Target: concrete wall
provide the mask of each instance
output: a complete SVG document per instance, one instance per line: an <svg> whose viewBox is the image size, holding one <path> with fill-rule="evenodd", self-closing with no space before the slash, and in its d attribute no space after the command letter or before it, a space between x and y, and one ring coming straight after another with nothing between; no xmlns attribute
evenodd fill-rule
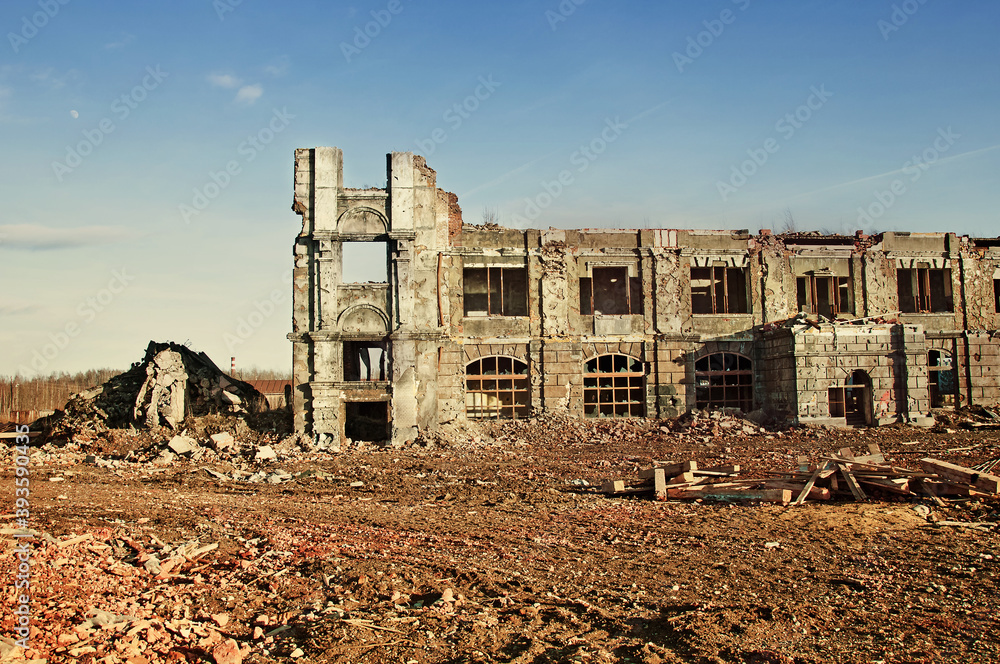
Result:
<svg viewBox="0 0 1000 664"><path fill-rule="evenodd" d="M1000 341L993 278L1000 279L1000 242L944 234L889 233L856 237L666 229L522 230L464 225L456 196L437 188L436 173L412 152L387 155L387 189L345 189L342 154L336 147L296 150L294 210L302 217L302 229L295 241L292 326L295 423L297 430L343 440L346 403L383 400L389 404L388 433L393 442L412 440L421 430L466 417L466 366L482 357L511 357L528 364L531 410L584 414L586 361L604 354L624 355L641 364L645 376L641 400L647 416L674 417L696 406L695 363L711 353L735 353L753 361L754 408L803 422L845 424L829 415L828 392L858 368L869 374L872 421L928 423L928 349L946 350L956 358L961 404L1000 400ZM527 307L516 315L465 311L465 270L523 270L527 285L508 297L524 297ZM899 313L898 270L928 268L949 271L954 310L937 313ZM737 270L744 276L747 312L693 313L692 269ZM835 323L798 310L798 280L813 274L849 279L850 309ZM627 272L631 312L593 313L581 306L581 283L608 266ZM390 371L385 383L350 384L343 380L343 348L345 340L386 342ZM353 241L385 241L390 262L386 284L342 284L342 256Z"/></svg>

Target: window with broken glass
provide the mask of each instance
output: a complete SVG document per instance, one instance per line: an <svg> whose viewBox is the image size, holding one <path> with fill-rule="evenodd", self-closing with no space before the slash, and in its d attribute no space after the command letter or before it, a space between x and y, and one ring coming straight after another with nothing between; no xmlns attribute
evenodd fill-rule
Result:
<svg viewBox="0 0 1000 664"><path fill-rule="evenodd" d="M897 268L897 285L900 311L904 313L945 313L954 311L951 270L925 267L919 267L914 269Z"/></svg>
<svg viewBox="0 0 1000 664"><path fill-rule="evenodd" d="M617 354L597 356L585 364L584 385L584 414L588 417L644 417L646 412L644 383L645 373L642 362L629 356Z"/></svg>
<svg viewBox="0 0 1000 664"><path fill-rule="evenodd" d="M618 266L614 267L592 267L592 277L584 277L580 279L580 292L581 298L580 311L581 315L639 315L644 314L641 277L629 277L627 266Z"/></svg>
<svg viewBox="0 0 1000 664"><path fill-rule="evenodd" d="M700 409L711 408L736 408L747 414L753 410L753 378L752 361L745 356L733 353L715 353L697 360L695 364L696 407Z"/></svg>
<svg viewBox="0 0 1000 664"><path fill-rule="evenodd" d="M483 358L468 364L466 370L466 412L468 417L474 419L519 419L528 417L530 410L528 364L514 358L501 356Z"/></svg>
<svg viewBox="0 0 1000 664"><path fill-rule="evenodd" d="M736 314L749 313L746 272L745 268L719 267L691 267L691 305L693 314Z"/></svg>
<svg viewBox="0 0 1000 664"><path fill-rule="evenodd" d="M527 268L482 267L484 268L465 268L463 274L464 308L465 316L527 316Z"/></svg>
<svg viewBox="0 0 1000 664"><path fill-rule="evenodd" d="M797 277L797 302L799 311L823 316L832 319L842 314L853 314L853 308L851 302L851 281L849 277L843 277L811 274Z"/></svg>

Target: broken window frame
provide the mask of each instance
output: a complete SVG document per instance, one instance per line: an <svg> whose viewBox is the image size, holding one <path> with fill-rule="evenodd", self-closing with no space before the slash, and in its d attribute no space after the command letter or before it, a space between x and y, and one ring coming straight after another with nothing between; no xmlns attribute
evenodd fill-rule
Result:
<svg viewBox="0 0 1000 664"><path fill-rule="evenodd" d="M526 267L464 267L463 272L464 316L523 317L528 316L527 294L528 278ZM477 276L480 280L485 276L485 291L481 293L474 293L469 289L477 283ZM478 298L485 298L485 308L473 308Z"/></svg>
<svg viewBox="0 0 1000 664"><path fill-rule="evenodd" d="M926 264L914 268L897 268L897 290L900 312L905 313L954 313L954 298L952 288L951 268L933 268Z"/></svg>
<svg viewBox="0 0 1000 664"><path fill-rule="evenodd" d="M591 277L580 277L580 315L644 315L643 293L641 277L629 276L629 267L621 265L608 265L591 267ZM607 302L609 297L612 305L607 312L601 309L598 304ZM617 298L611 295L611 290L621 290ZM613 285L620 279L621 286Z"/></svg>
<svg viewBox="0 0 1000 664"><path fill-rule="evenodd" d="M343 342L343 382L383 382L387 380L388 347L385 340L348 340ZM369 364L364 362L360 351L374 349L381 350L381 354L378 358L376 368L371 361L371 354L368 352ZM368 378L363 378L364 373L363 369L367 369ZM378 378L371 377L377 372Z"/></svg>
<svg viewBox="0 0 1000 664"><path fill-rule="evenodd" d="M796 276L797 307L798 311L812 314L821 315L829 319L835 318L840 314L853 314L852 297L852 282L850 277L844 277L827 274L808 274ZM821 306L823 299L820 295L825 295L826 306Z"/></svg>
<svg viewBox="0 0 1000 664"><path fill-rule="evenodd" d="M745 355L728 352L719 352L706 355L695 362L695 400L697 409L736 408L746 414L754 410L754 382L753 361Z"/></svg>
<svg viewBox="0 0 1000 664"><path fill-rule="evenodd" d="M467 418L476 420L495 419L521 419L529 417L531 409L530 396L529 370L527 362L508 356L486 356L466 364L465 397Z"/></svg>
<svg viewBox="0 0 1000 664"><path fill-rule="evenodd" d="M928 354L928 385L932 409L957 406L958 390L958 375L954 360L954 355L949 351L941 349L929 349ZM948 399L942 397L950 397L951 404L947 403Z"/></svg>
<svg viewBox="0 0 1000 664"><path fill-rule="evenodd" d="M636 358L622 354L605 354L593 358L584 363L584 415L589 418L606 417L646 417L645 377L646 373L643 363Z"/></svg>
<svg viewBox="0 0 1000 664"><path fill-rule="evenodd" d="M750 313L747 272L746 268L725 266L698 267L692 266L690 270L691 294L691 310L693 315L746 314ZM696 282L709 282L705 287L695 287Z"/></svg>

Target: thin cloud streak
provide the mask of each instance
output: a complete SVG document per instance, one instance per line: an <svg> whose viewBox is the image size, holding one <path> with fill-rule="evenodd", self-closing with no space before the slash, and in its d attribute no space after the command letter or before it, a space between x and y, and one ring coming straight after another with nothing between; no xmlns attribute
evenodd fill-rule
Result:
<svg viewBox="0 0 1000 664"><path fill-rule="evenodd" d="M838 184L812 191L795 195L790 198L792 199L806 197L834 190L881 179L887 177L903 173L905 171L915 167L911 165L883 173ZM932 166L948 163L986 153L1000 148L1000 143L993 146L951 156L942 158L935 162Z"/></svg>

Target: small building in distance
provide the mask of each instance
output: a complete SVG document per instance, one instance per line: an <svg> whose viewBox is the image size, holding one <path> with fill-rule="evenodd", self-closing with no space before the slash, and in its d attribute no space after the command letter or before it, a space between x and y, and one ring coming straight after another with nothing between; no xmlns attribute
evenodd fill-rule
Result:
<svg viewBox="0 0 1000 664"><path fill-rule="evenodd" d="M450 420L493 418L523 418L549 411L585 417L674 417L692 409L731 408L800 423L852 426L894 423L931 424L931 408L999 402L1000 389L1000 239L968 237L946 232L839 235L668 229L518 229L464 224L456 196L438 188L435 172L413 153L389 153L386 189L345 189L341 150L327 147L296 150L294 208L303 220L294 248L293 305L293 408L296 430L325 438L405 442ZM353 284L344 273L345 255L385 256L384 279Z"/></svg>

